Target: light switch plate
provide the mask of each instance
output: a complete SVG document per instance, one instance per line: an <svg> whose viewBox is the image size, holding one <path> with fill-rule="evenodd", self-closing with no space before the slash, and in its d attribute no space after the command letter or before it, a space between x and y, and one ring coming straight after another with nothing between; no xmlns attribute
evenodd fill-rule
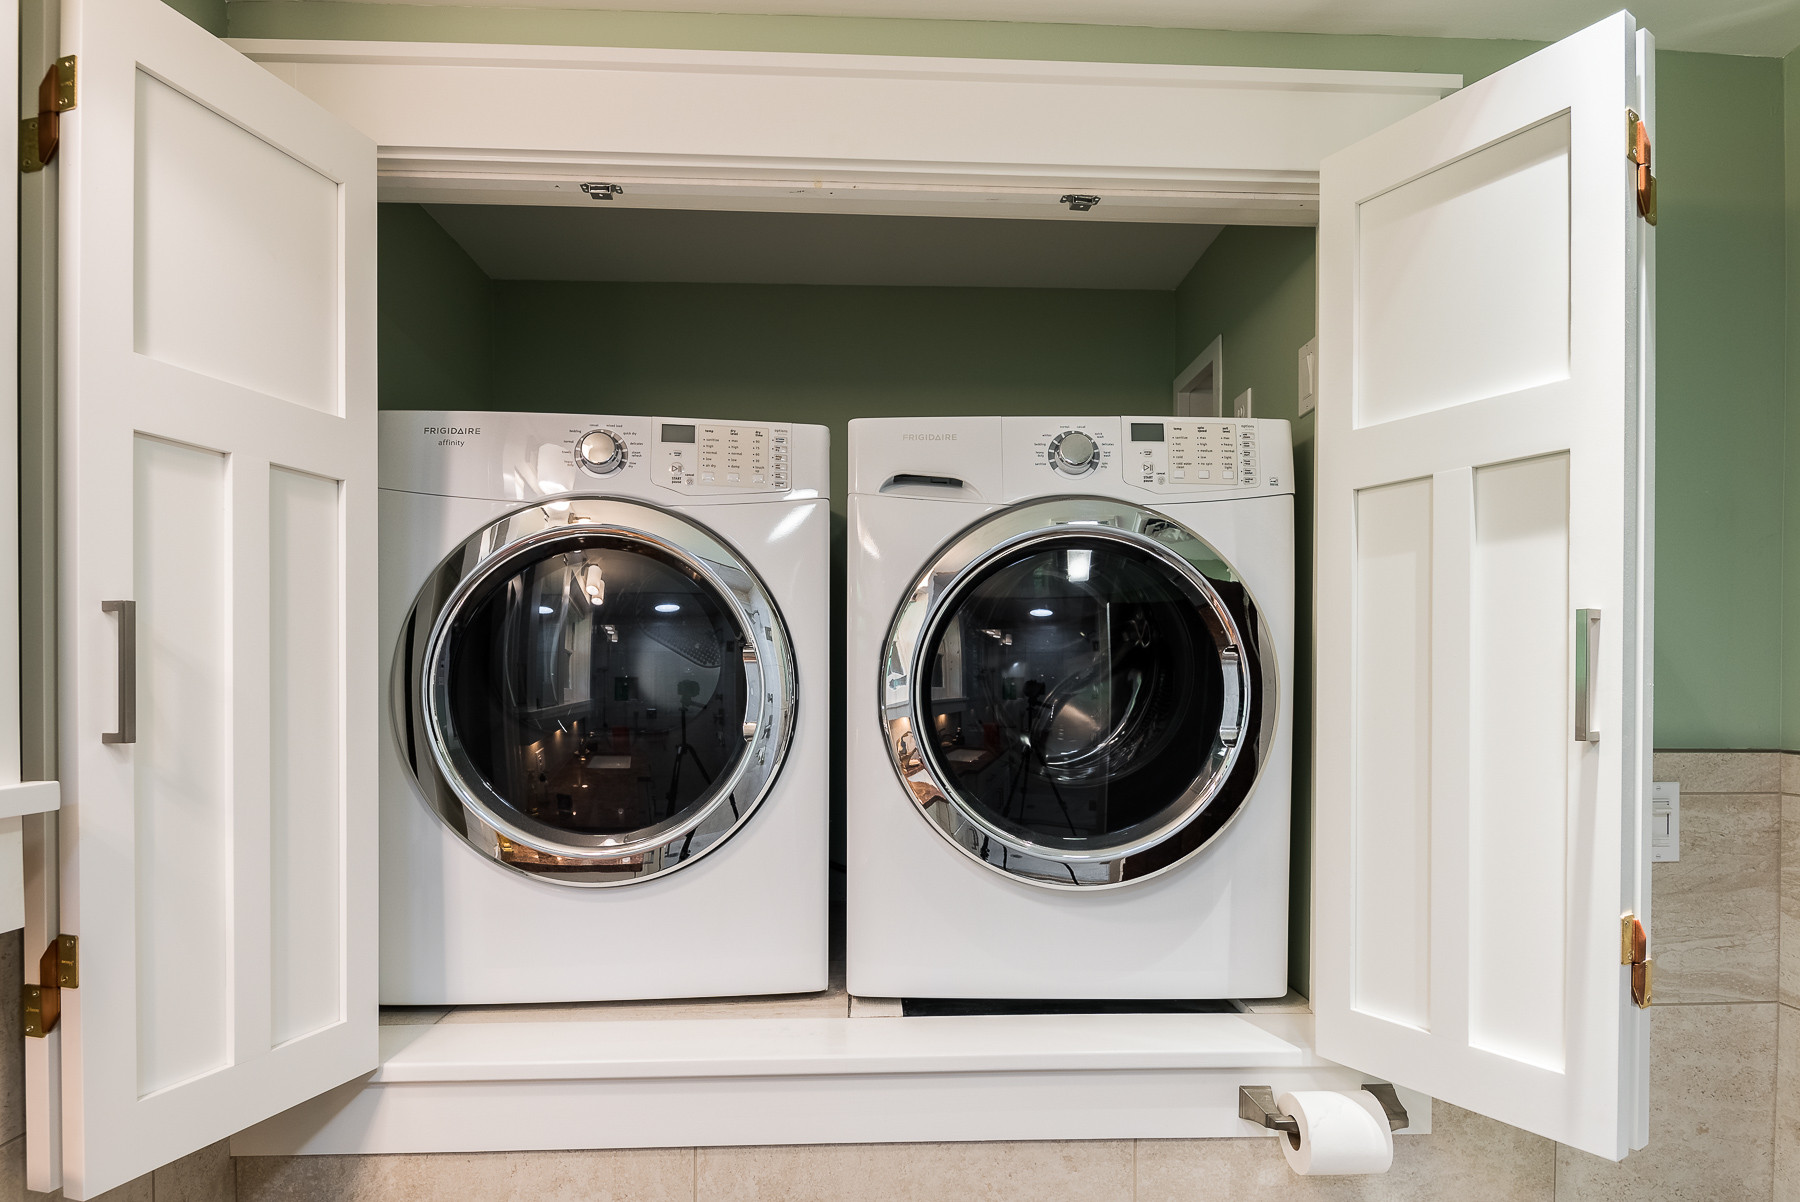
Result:
<svg viewBox="0 0 1800 1202"><path fill-rule="evenodd" d="M1298 415L1304 415L1314 410L1316 403L1317 381L1317 341L1316 336L1298 349Z"/></svg>
<svg viewBox="0 0 1800 1202"><path fill-rule="evenodd" d="M1672 862L1680 859L1680 827L1679 808L1680 788L1677 782L1654 782L1652 792L1652 862Z"/></svg>

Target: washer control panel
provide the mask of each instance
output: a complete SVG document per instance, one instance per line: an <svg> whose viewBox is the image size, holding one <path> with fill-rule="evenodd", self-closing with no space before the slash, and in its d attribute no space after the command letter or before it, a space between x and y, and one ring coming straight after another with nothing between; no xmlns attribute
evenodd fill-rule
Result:
<svg viewBox="0 0 1800 1202"><path fill-rule="evenodd" d="M751 423L712 423L660 421L656 430L655 479L660 484L687 493L737 492L786 492L791 486L792 428L786 425Z"/></svg>
<svg viewBox="0 0 1800 1202"><path fill-rule="evenodd" d="M1256 422L1221 419L1179 419L1162 421L1128 420L1123 480L1143 487L1181 489L1202 488L1246 488L1263 486Z"/></svg>
<svg viewBox="0 0 1800 1202"><path fill-rule="evenodd" d="M1033 441L1033 455L1042 467L1062 477L1071 479L1088 477L1096 473L1111 475L1117 434L1098 423L1071 422L1066 425L1044 428Z"/></svg>

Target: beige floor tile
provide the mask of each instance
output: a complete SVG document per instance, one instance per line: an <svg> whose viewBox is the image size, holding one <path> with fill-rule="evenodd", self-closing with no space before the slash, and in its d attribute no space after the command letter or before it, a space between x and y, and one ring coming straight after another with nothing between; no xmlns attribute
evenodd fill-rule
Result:
<svg viewBox="0 0 1800 1202"><path fill-rule="evenodd" d="M1780 792L1783 754L1778 752L1718 751L1693 751L1689 752L1656 752L1653 759L1653 780L1672 781L1680 783L1684 797L1690 793L1747 793Z"/></svg>
<svg viewBox="0 0 1800 1202"><path fill-rule="evenodd" d="M1791 1199L1800 1199L1800 1010L1782 1005L1778 1015L1778 1046L1774 1156L1774 1197L1780 1202Z"/></svg>
<svg viewBox="0 0 1800 1202"><path fill-rule="evenodd" d="M1564 1147L1558 1148L1557 1202L1768 1202L1773 1196L1773 1146L1777 1005L1658 1006L1652 1012L1650 1142L1618 1164Z"/></svg>
<svg viewBox="0 0 1800 1202"><path fill-rule="evenodd" d="M1555 1145L1550 1141L1439 1102L1433 1105L1433 1134L1397 1137L1394 1166L1385 1175L1352 1177L1296 1177L1273 1139L1138 1141L1136 1202L1237 1202L1242 1199L1311 1200L1323 1202L1429 1202L1457 1198L1494 1202L1551 1202L1554 1192Z"/></svg>
<svg viewBox="0 0 1800 1202"><path fill-rule="evenodd" d="M691 1000L682 999L635 1002L607 1002L513 1006L470 1006L450 1008L439 1021L445 1024L508 1022L627 1021L708 1018L793 1018L848 1017L849 996L840 989L811 994Z"/></svg>
<svg viewBox="0 0 1800 1202"><path fill-rule="evenodd" d="M1779 997L1787 1005L1800 1007L1800 797L1784 796L1782 800L1782 833L1780 863L1780 901L1779 942L1780 952Z"/></svg>
<svg viewBox="0 0 1800 1202"><path fill-rule="evenodd" d="M1781 755L1781 791L1785 794L1800 794L1800 753L1788 752Z"/></svg>
<svg viewBox="0 0 1800 1202"><path fill-rule="evenodd" d="M693 1153L691 1149L651 1149L647 1150L356 1156L242 1157L237 1160L237 1199L243 1202L434 1202L446 1199L482 1202L690 1202L693 1196Z"/></svg>
<svg viewBox="0 0 1800 1202"><path fill-rule="evenodd" d="M63 1196L60 1190L49 1193L41 1193L25 1189L24 1138L22 1136L0 1147L0 1198L10 1202L61 1202ZM147 1174L122 1186L98 1195L92 1202L153 1202L152 1176Z"/></svg>
<svg viewBox="0 0 1800 1202"><path fill-rule="evenodd" d="M1680 860L1653 865L1652 952L1656 961L1655 999L1660 1003L1774 1001L1778 995L1780 903L1781 796L1770 794L1694 794L1683 799Z"/></svg>
<svg viewBox="0 0 1800 1202"><path fill-rule="evenodd" d="M154 1202L234 1202L236 1196L234 1166L229 1149L229 1140L221 1141L156 1170L153 1175Z"/></svg>
<svg viewBox="0 0 1800 1202"><path fill-rule="evenodd" d="M1133 1147L1130 1141L1069 1141L930 1144L840 1145L699 1149L696 1167L695 1202L930 1202L953 1198L960 1202L1046 1202L1053 1199L1089 1202L1131 1202Z"/></svg>

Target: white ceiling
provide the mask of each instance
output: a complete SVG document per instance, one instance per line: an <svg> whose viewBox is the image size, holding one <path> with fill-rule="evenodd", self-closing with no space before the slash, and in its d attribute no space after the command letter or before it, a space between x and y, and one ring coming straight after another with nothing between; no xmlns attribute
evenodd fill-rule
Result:
<svg viewBox="0 0 1800 1202"><path fill-rule="evenodd" d="M491 278L513 280L815 284L1173 290L1217 235L1220 227L1182 224L625 209L597 203L591 207L462 205L428 205L429 212Z"/></svg>
<svg viewBox="0 0 1800 1202"><path fill-rule="evenodd" d="M1235 30L1554 40L1616 11L1625 0L610 0L459 0L477 7L541 7L796 14L1130 25ZM1634 0L1629 6L1643 26L1653 30L1662 48L1759 55L1784 55L1800 43L1800 0Z"/></svg>

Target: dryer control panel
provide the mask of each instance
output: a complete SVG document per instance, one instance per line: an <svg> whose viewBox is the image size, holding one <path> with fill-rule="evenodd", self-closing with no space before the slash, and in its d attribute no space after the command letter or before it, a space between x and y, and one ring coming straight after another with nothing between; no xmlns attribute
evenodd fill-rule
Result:
<svg viewBox="0 0 1800 1202"><path fill-rule="evenodd" d="M714 423L659 421L655 433L654 472L657 483L689 494L727 492L785 492L790 488L793 449L791 426L759 423Z"/></svg>
<svg viewBox="0 0 1800 1202"><path fill-rule="evenodd" d="M381 487L387 489L443 495L525 501L568 492L683 502L729 503L829 495L829 433L823 425L734 422L677 417L553 413L389 410L380 414Z"/></svg>
<svg viewBox="0 0 1800 1202"><path fill-rule="evenodd" d="M1124 480L1139 487L1185 492L1197 488L1250 488L1279 484L1279 480L1263 480L1257 421L1246 420L1208 419L1172 419L1164 420L1127 420L1125 432L1127 436L1121 475Z"/></svg>

